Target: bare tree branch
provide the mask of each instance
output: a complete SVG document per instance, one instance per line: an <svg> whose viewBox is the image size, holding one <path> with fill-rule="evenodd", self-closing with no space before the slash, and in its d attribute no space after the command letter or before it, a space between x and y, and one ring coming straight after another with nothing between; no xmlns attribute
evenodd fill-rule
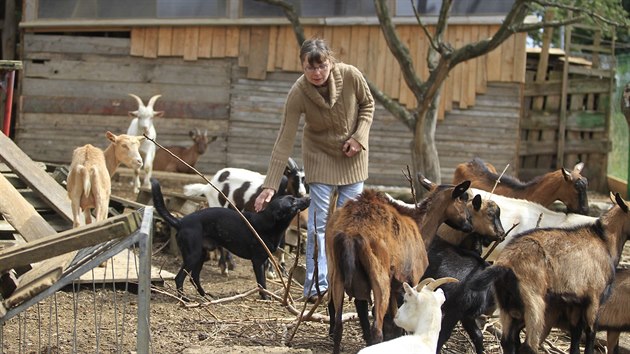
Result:
<svg viewBox="0 0 630 354"><path fill-rule="evenodd" d="M291 23L294 29L294 33L298 42L298 46L302 45L306 38L305 37L304 30L299 19L299 16L295 10L293 4L283 0L254 0L256 1L269 4L278 6L282 8L287 18Z"/></svg>
<svg viewBox="0 0 630 354"><path fill-rule="evenodd" d="M373 82L366 78L369 87L372 94L378 102L382 104L388 111L404 124L411 130L413 130L415 125L416 121L414 117L404 106L400 104L396 101L392 99L378 88Z"/></svg>
<svg viewBox="0 0 630 354"><path fill-rule="evenodd" d="M438 47L436 43L434 41L432 35L428 30L426 26L423 24L415 4L413 0L411 2L411 3L414 13L415 16L418 23L425 34L428 40L430 45L434 50L438 51Z"/></svg>
<svg viewBox="0 0 630 354"><path fill-rule="evenodd" d="M438 42L439 46L438 52L444 54L446 49L450 50L451 48L444 47L442 43L443 34L445 33L448 23L449 14L452 3L452 0L444 0L441 6L437 24L436 29L435 37Z"/></svg>
<svg viewBox="0 0 630 354"><path fill-rule="evenodd" d="M508 38L515 33L514 27L518 24L523 23L524 19L527 14L528 7L526 5L526 0L517 0L513 5L509 12L506 16L502 24L494 35L489 39L484 39L477 42L466 45L453 51L449 66L449 70L451 69L461 62L486 54L495 49L500 45Z"/></svg>
<svg viewBox="0 0 630 354"><path fill-rule="evenodd" d="M385 0L374 0L377 16L379 20L380 27L390 50L400 65L401 70L406 83L413 93L417 101L422 101L423 99L422 93L425 89L422 89L422 82L416 75L408 48L404 45L398 36L394 26Z"/></svg>

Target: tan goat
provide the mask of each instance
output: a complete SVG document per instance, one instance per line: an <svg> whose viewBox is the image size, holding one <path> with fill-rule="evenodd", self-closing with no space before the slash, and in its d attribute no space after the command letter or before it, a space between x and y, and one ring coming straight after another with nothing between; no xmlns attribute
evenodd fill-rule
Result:
<svg viewBox="0 0 630 354"><path fill-rule="evenodd" d="M140 143L146 139L142 136L116 135L107 130L106 137L111 143L104 151L90 144L74 149L72 161L67 179L67 189L71 204L73 216L73 227L80 227L79 216L82 209L84 213L86 224L90 224L92 219L90 209L94 209L96 222L107 218L109 201L111 193L111 177L120 163L134 169L142 167L142 159L139 152Z"/></svg>
<svg viewBox="0 0 630 354"><path fill-rule="evenodd" d="M586 353L593 353L597 317L606 293L614 278L614 267L619 263L624 245L630 235L630 208L618 193L610 198L616 204L593 223L569 228L542 228L529 231L514 238L480 279L494 279L497 303L501 311L501 321L503 332L501 343L504 353L513 353L520 346L519 352L535 353L545 338L551 323L550 311L568 315L571 337L570 353L579 353L579 342L582 332L586 335ZM526 328L525 344L520 345L519 332ZM478 289L476 280L471 282L471 288Z"/></svg>

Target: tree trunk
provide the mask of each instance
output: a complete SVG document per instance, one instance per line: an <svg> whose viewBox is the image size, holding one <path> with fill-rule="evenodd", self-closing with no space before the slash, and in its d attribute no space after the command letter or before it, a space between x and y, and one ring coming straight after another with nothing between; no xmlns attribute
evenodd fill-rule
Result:
<svg viewBox="0 0 630 354"><path fill-rule="evenodd" d="M425 196L427 191L419 184L417 178L419 172L431 181L441 185L441 176L440 165L435 140L435 133L437 121L437 107L440 97L440 91L438 90L436 95L434 96L430 105L422 105L417 113L417 117L415 130L411 148L413 165L413 181L417 196L420 198Z"/></svg>

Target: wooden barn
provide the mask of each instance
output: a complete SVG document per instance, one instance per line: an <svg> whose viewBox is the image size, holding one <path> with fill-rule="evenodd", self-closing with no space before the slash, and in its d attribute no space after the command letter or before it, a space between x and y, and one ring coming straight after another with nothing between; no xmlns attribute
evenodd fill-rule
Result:
<svg viewBox="0 0 630 354"><path fill-rule="evenodd" d="M125 132L129 123L128 111L136 109L131 92L145 99L157 94L162 95L154 107L166 113L155 121L159 142L164 145L190 145L189 131L198 128L218 137L196 165L200 171L210 174L226 166L247 168L264 173L281 118L285 96L295 79L301 75L297 44L292 27L279 9L253 0L187 1L184 5L174 1L144 0L128 4L119 0L85 1L24 0L20 25L20 57L25 68L19 73L13 139L33 160L68 164L74 147L87 143L105 146L104 131ZM562 84L562 77L550 76L554 83L543 92L528 82L536 78L527 72L526 34L516 34L488 55L464 63L452 71L444 86L436 137L443 181L450 181L455 165L478 155L501 168L510 163L510 174L528 168L527 177L591 155L588 147L571 145L561 153L570 155L566 160L555 157L562 139L546 130L565 131L568 137L595 140L592 161L605 155L609 146L606 124L599 124L593 134L582 126L574 133L571 117L556 125L540 122L547 114L533 115L526 107L537 94L554 95L557 102L567 102L558 97L576 92ZM316 35L326 37L340 60L357 66L387 94L410 108L415 103L386 44L375 17L372 0L297 2L307 37ZM373 185L406 186L401 170L410 164L411 131L378 104L370 139L370 177L367 183ZM512 2L508 1L497 8L478 7L474 12L463 3L455 7L445 36L456 47L493 35ZM425 79L428 43L408 4L391 0L391 12L399 35L409 48L417 72ZM584 92L581 106L577 97L564 106L604 115L603 122L608 121L605 103L608 92L599 87L595 95ZM586 174L597 189L603 188L606 164L602 163L591 169L587 160ZM430 27L436 21L435 10L427 7L422 21ZM537 140L545 140L544 147L522 131L525 122L527 130L537 130ZM561 108L546 98L542 111ZM298 141L293 155L299 163L301 154Z"/></svg>

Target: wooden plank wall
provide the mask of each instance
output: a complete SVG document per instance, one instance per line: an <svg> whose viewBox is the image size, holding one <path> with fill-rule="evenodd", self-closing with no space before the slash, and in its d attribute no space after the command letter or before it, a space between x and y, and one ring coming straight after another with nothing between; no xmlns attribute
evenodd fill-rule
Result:
<svg viewBox="0 0 630 354"><path fill-rule="evenodd" d="M298 72L302 70L298 57L299 49L291 26L258 26L237 28L226 26L210 27L180 27L134 28L131 34L131 55L155 59L156 53L154 43L158 43L158 56L179 56L185 59L238 57L239 66L247 68L247 78L263 80L268 74L276 71L289 72ZM328 40L338 59L355 65L363 71L365 75L391 97L411 108L416 106L415 98L407 86L378 26L305 26L305 37L320 36ZM464 109L475 104L476 95L485 93L487 81L524 83L525 61L525 33L512 36L496 50L485 56L468 61L456 67L445 84L439 115L442 119L445 111L450 111L454 107ZM426 60L428 42L422 29L416 25L402 25L397 27L400 38L409 48L416 70L423 79L427 79L428 71ZM468 43L489 37L498 29L499 25L451 25L447 31L444 39L457 49Z"/></svg>
<svg viewBox="0 0 630 354"><path fill-rule="evenodd" d="M556 56L549 59L549 68L546 79L542 82L534 82L538 60L538 55L531 55L528 61L527 80L524 91L523 115L521 119L519 155L520 167L519 176L526 180L560 167L572 169L575 164L580 161L585 163L584 175L589 179L589 189L605 192L608 190L606 175L607 171L607 155L612 146L609 137L610 102L611 71L574 64L569 66L569 80L567 84L567 113L564 150L564 166L556 166L558 143L560 113L563 57ZM542 98L542 106L535 106L534 100Z"/></svg>
<svg viewBox="0 0 630 354"><path fill-rule="evenodd" d="M225 166L246 168L264 173L281 118L284 98L300 72L295 60L298 47L278 52L265 64L274 63L274 71L266 71L264 79L251 78L251 68L243 64L251 55L247 41L240 40L238 50L232 53L227 52L225 42L210 46L194 60L184 59L185 45L175 49L174 42L184 43L186 39L171 32L171 47L158 42L141 48L156 48L157 58L131 56L133 39L29 34L25 36L25 67L21 90L16 131L16 142L31 158L48 162L69 163L74 147L88 143L103 147L107 144L103 135L106 129L119 133L125 132L129 122L127 111L135 109L135 101L126 94L135 93L146 99L156 93L163 94L154 108L165 111L165 116L155 121L159 141L164 144L188 145L188 130L198 127L219 136L196 166L208 175ZM475 88L483 87L484 93L474 95L475 104L463 109L452 103L445 119L439 122L436 136L444 181L452 180L452 171L457 163L479 156L500 166L513 162L516 156L520 82L489 82L476 77ZM410 151L412 132L378 104L370 139L370 185L407 186L401 171L411 164ZM293 157L301 163L300 136L299 132ZM374 63L373 54L366 54L362 66L371 67ZM292 69L286 71L278 69L285 61L294 63ZM244 34L247 30L242 29L234 35L240 38L255 38ZM152 35L163 38L161 29ZM210 36L201 30L198 38ZM222 58L211 53L227 53ZM476 72L490 72L478 67ZM378 36L378 27L371 29ZM180 55L159 55L176 52ZM381 80L393 74L387 72ZM293 32L283 31L285 37ZM291 37L286 43L295 43ZM225 39L231 31L225 31Z"/></svg>
<svg viewBox="0 0 630 354"><path fill-rule="evenodd" d="M154 124L158 133L158 142L164 145L190 145L189 131L194 128L207 129L209 136L219 136L217 140L209 145L208 151L200 158L199 165L208 171L213 171L226 165L227 131L229 112L230 63L219 59L209 59L190 62L175 58L162 58L155 60L129 56L130 39L26 34L24 42L24 67L19 105L19 117L16 123L16 141L25 152L35 160L54 162L69 162L74 147L90 143L100 147L106 147L105 131L110 130L116 134L125 133L130 122L128 112L137 109L137 102L127 94L134 93L146 101L154 94L163 94L155 105L155 109L165 111L164 117L154 119Z"/></svg>
<svg viewBox="0 0 630 354"><path fill-rule="evenodd" d="M516 83L488 82L485 94L476 95L476 105L466 110L455 108L446 114L446 118L438 122L435 138L439 154L443 182L452 180L455 167L461 162L468 161L475 157L479 157L492 164L501 172L509 163L508 174L515 175L518 170L517 147L520 115L521 85Z"/></svg>

